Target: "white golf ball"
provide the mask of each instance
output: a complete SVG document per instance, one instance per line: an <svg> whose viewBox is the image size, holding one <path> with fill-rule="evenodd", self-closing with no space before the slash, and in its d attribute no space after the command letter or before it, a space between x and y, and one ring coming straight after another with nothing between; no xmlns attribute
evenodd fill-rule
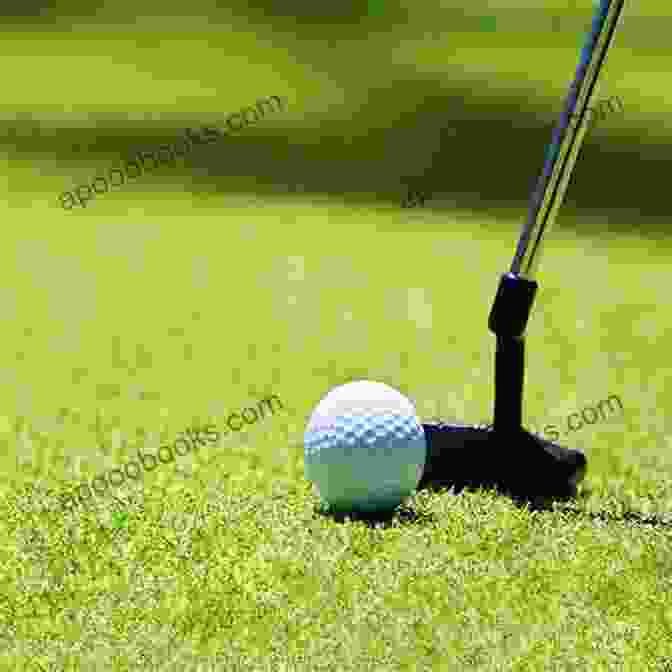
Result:
<svg viewBox="0 0 672 672"><path fill-rule="evenodd" d="M424 431L412 403L398 391L385 384L368 381L356 381L334 388L321 400L311 416L304 436L305 476L314 484L321 499L334 511L372 513L392 510L415 490L424 470L427 449Z"/></svg>

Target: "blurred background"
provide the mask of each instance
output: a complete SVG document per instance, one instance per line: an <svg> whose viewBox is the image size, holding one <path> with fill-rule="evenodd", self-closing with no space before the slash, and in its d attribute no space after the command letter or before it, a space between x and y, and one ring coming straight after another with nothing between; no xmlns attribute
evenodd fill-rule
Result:
<svg viewBox="0 0 672 672"><path fill-rule="evenodd" d="M2 176L4 191L1 300L6 316L0 397L0 447L8 476L27 465L30 478L58 468L65 454L78 457L72 479L118 465L151 427L172 437L199 415L221 416L269 394L277 394L293 408L290 433L299 442L307 414L330 387L359 377L385 381L415 399L420 412L475 422L490 416L493 341L485 325L500 273L507 270L554 125L559 116L594 9L589 0L456 2L437 0L246 1L136 2L27 2L3 12L0 51L5 72L0 110ZM602 81L599 99L619 101L592 127L581 153L556 230L549 236L537 308L532 318L528 410L537 427L617 393L628 410L616 431L602 425L571 438L606 468L654 450L658 460L668 460L669 352L669 242L668 159L671 148L672 11L666 3L629 3ZM227 138L72 210L61 209L59 195L104 174L137 152L173 142L190 126L222 125L227 116L268 96L281 96L284 109ZM301 473L300 447L289 448L284 447L265 454L291 481ZM98 455L98 431L113 448ZM244 454L255 464L261 449Z"/></svg>
<svg viewBox="0 0 672 672"><path fill-rule="evenodd" d="M8 70L0 113L6 154L43 164L28 189L62 192L143 147L174 139L188 125L216 121L263 96L280 95L288 99L287 114L268 120L221 151L202 151L165 173L175 191L253 189L255 193L296 191L337 195L347 202L371 200L399 202L406 185L435 194L434 208L443 203L495 213L524 210L575 66L593 8L588 0L553 2L471 2L363 0L333 3L236 1L224 9L207 0L196 0L187 5L121 1L93 7L79 2L27 2L4 18L3 60ZM668 152L668 98L670 71L665 37L672 24L661 3L632 4L627 11L602 85L601 97L622 99L624 111L605 120L589 136L565 207L597 215L582 225L583 232L636 226L642 232L664 228L667 209L663 163ZM8 175L11 198L17 200L27 187L18 167Z"/></svg>

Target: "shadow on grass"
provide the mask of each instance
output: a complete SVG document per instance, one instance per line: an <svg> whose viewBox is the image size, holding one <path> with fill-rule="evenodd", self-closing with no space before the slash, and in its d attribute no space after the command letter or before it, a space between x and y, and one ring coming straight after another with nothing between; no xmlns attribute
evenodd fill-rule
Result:
<svg viewBox="0 0 672 672"><path fill-rule="evenodd" d="M418 512L413 509L403 505L390 512L382 514L373 514L351 513L346 514L331 512L320 504L316 504L313 510L315 515L332 519L336 522L340 523L361 522L371 529L385 529L401 525L430 524L436 523L438 519L433 514Z"/></svg>
<svg viewBox="0 0 672 672"><path fill-rule="evenodd" d="M670 518L666 520L656 515L645 515L638 512L630 511L626 511L622 515L618 516L604 512L590 512L579 509L564 509L563 507L562 512L578 518L587 518L592 520L613 523L625 523L634 524L638 526L646 526L660 528L672 529L672 514L670 514Z"/></svg>
<svg viewBox="0 0 672 672"><path fill-rule="evenodd" d="M591 495L590 489L585 486L581 486L581 491L575 496L530 500L511 497L515 504L521 507L529 506L530 510L542 512L558 512L573 518L611 523L634 524L632 525L672 529L672 512L667 514L667 518L654 514L645 514L636 511L626 510L620 514L614 514L607 511L591 511L581 508L581 502L585 502ZM556 503L561 505L556 507Z"/></svg>
<svg viewBox="0 0 672 672"><path fill-rule="evenodd" d="M330 512L323 504L316 504L313 509L314 515L329 518L338 523L346 523L361 522L371 528L385 529L401 525L434 524L438 522L437 516L431 513L419 512L407 506L401 506L390 512L377 514L347 513ZM573 499L572 495L527 498L497 491L498 495L508 497L517 507L528 507L534 511L551 511L555 503L566 503ZM431 487L423 489L436 493L457 494L464 492L475 492L479 488L463 487L455 487L447 488L443 486L436 488Z"/></svg>
<svg viewBox="0 0 672 672"><path fill-rule="evenodd" d="M659 515L651 514L649 515L630 510L624 511L620 516L606 511L592 512L580 508L580 503L589 497L590 491L584 486L580 493L545 497L522 497L499 491L498 496L508 497L518 508L527 508L531 511L552 513L559 512L573 518L610 523L617 523L666 529L672 529L672 511L666 519ZM419 513L407 507L401 507L394 512L385 516L348 516L351 521L361 520L371 527L390 527L396 524L424 524L437 522L437 518L432 514ZM445 489L447 488L433 489L433 492L450 492L455 495L465 491L474 491L473 487ZM320 512L316 506L316 512L331 517L338 522L348 522L348 517Z"/></svg>
<svg viewBox="0 0 672 672"><path fill-rule="evenodd" d="M618 523L649 527L668 529L672 529L672 512L666 515L665 519L661 514L646 514L631 510L626 510L620 514L614 514L607 511L603 511L593 512L583 509L573 504L560 507L558 511L571 517L579 519L584 519L609 523ZM587 499L590 494L590 490L584 490L578 501Z"/></svg>
<svg viewBox="0 0 672 672"><path fill-rule="evenodd" d="M555 494L546 496L540 495L525 495L515 494L497 488L488 483L460 486L453 485L449 487L445 485L427 485L423 489L433 493L448 493L457 495L464 492L473 493L481 491L493 492L496 496L508 498L517 506L522 508L527 507L533 511L551 511L556 503L566 503L574 501L577 497L576 490L563 494Z"/></svg>

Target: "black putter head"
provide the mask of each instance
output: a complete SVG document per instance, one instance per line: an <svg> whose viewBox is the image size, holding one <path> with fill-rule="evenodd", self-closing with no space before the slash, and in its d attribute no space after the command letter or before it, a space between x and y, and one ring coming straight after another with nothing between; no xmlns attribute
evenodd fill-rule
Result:
<svg viewBox="0 0 672 672"><path fill-rule="evenodd" d="M502 276L489 319L489 327L497 336L495 367L495 393L494 424L483 426L459 426L440 422L423 424L427 443L426 466L417 489L494 487L500 491L522 499L564 499L576 496L578 483L585 477L587 461L583 453L550 442L524 429L522 425L522 414L524 371L524 332L538 284L513 273Z"/></svg>
<svg viewBox="0 0 672 672"><path fill-rule="evenodd" d="M575 497L577 493L577 486L586 473L587 463L585 456L579 451L566 448L546 440L522 428L517 431L498 431L492 426L459 426L440 423L423 424L428 447L427 460L418 489L455 488L456 492L464 489L495 488L504 494L523 499L536 499L540 498L563 499Z"/></svg>

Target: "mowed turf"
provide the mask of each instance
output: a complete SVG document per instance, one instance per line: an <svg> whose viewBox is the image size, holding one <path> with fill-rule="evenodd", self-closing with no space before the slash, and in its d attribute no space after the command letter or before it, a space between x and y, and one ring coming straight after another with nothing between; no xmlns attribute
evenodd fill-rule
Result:
<svg viewBox="0 0 672 672"><path fill-rule="evenodd" d="M318 513L318 500L303 476L302 430L317 401L335 385L362 378L386 382L415 400L420 416L479 423L490 419L494 341L486 321L500 273L509 268L525 205L506 216L451 206L451 175L420 209L402 209L388 178L389 198L361 195L358 201L323 192L263 194L236 180L236 165L224 181L209 183L207 169L194 170L193 183L169 169L126 191L103 195L82 212L58 210L58 192L115 164L114 132L106 128L99 155L53 159L46 149L62 144L63 130L35 142L26 155L3 156L10 196L3 206L2 301L5 317L0 395L0 463L2 473L0 577L0 670L516 670L663 670L672 658L672 449L668 285L671 242L615 232L607 218L565 211L546 246L537 301L528 329L527 419L531 426L561 425L568 414L618 394L624 413L561 438L586 452L590 471L576 501L546 511L524 508L493 492L419 493L388 521L339 521ZM115 488L89 506L64 514L56 496L172 441L184 428L210 422L222 429L228 416L273 394L285 408L240 432ZM220 35L221 47L263 51L236 94L184 99L159 132L169 139L202 108L210 121L278 90L269 45L231 31ZM330 115L345 128L335 85L290 59L274 64L298 91L287 110L288 127L305 140ZM156 77L135 79L131 67L108 75L110 100L133 112L133 90L169 104L178 85ZM150 123L130 130L119 123L119 143L133 150L154 145ZM540 109L565 86L566 72L559 58L538 98ZM193 37L210 77L223 62L207 57L207 42ZM428 50L420 53L424 71L438 72L444 62ZM513 74L526 63L525 55L509 49ZM352 133L364 137L369 119L358 118ZM275 133L285 132L280 117L266 120ZM67 91L85 106L87 90ZM59 48L78 50L67 34ZM184 62L174 79L191 77ZM634 92L625 104L635 118ZM33 82L25 95L42 95Z"/></svg>
<svg viewBox="0 0 672 672"><path fill-rule="evenodd" d="M156 669L177 655L175 670L210 661L214 669L421 669L649 669L670 650L670 532L672 505L669 426L664 413L670 402L664 265L654 263L663 246L625 238L581 239L559 230L549 243L539 306L530 324L529 411L536 420L553 419L614 393L624 401L624 416L571 437L589 456L588 492L562 512L531 512L491 493L419 494L388 523L338 522L315 512L317 501L303 477L301 434L311 408L331 387L357 377L388 382L415 400L422 416L441 409L467 421L487 418L490 404L492 340L484 325L499 271L508 261L515 222L502 225L468 215L367 209L284 200L267 201L268 218L254 205L229 207L224 196L196 210L190 202L154 207L156 216L133 223L92 216L61 231L35 226L36 238L17 240L24 254L3 261L6 275L22 299L16 324L34 329L6 334L5 390L17 390L22 420L7 412L4 467L15 480L2 504L2 630L7 653L2 669L59 669L71 659L75 669ZM227 414L273 392L287 408L234 438L146 474L140 484L114 488L115 499L100 497L90 509L63 515L53 494L130 460L138 446L149 454L199 418L222 426ZM81 457L80 469L67 474L57 456ZM94 431L97 411L103 415L100 432ZM128 513L123 526L112 516Z"/></svg>

